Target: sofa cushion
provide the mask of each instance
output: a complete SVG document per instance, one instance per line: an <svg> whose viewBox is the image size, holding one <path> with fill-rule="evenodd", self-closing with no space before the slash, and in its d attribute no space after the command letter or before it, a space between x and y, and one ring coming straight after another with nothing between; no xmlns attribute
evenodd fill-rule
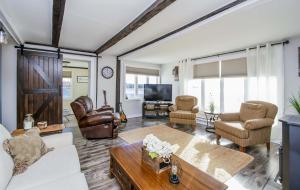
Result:
<svg viewBox="0 0 300 190"><path fill-rule="evenodd" d="M9 153L13 159L15 167L14 168L14 175L23 173L27 168L35 162L52 149L47 148L47 147L40 136L39 135L40 131L39 129L35 127L25 132L25 134L8 139L7 139L3 142L3 146L7 153Z"/></svg>
<svg viewBox="0 0 300 190"><path fill-rule="evenodd" d="M32 165L23 173L12 178L8 186L7 190L22 190L26 189L56 180L66 176L74 174L80 172L80 167L79 160L76 149L74 145L70 145L62 148L58 148L50 152L45 155L39 160Z"/></svg>
<svg viewBox="0 0 300 190"><path fill-rule="evenodd" d="M267 111L265 106L261 104L246 103L242 103L240 109L240 120L244 122L248 120L255 119L265 118L266 114L266 110Z"/></svg>
<svg viewBox="0 0 300 190"><path fill-rule="evenodd" d="M73 145L73 134L70 132L65 132L67 133L54 134L42 137L42 139L48 148L49 147L59 148L64 147L69 145Z"/></svg>
<svg viewBox="0 0 300 190"><path fill-rule="evenodd" d="M195 120L196 116L196 114L191 112L192 111L190 111L176 110L178 111L170 112L170 116L171 118L186 119L191 120Z"/></svg>
<svg viewBox="0 0 300 190"><path fill-rule="evenodd" d="M12 159L10 155L3 149L3 141L7 139L11 138L10 133L6 130L4 126L0 124L0 189L6 189L7 186L12 177L13 173L14 164Z"/></svg>
<svg viewBox="0 0 300 190"><path fill-rule="evenodd" d="M244 123L242 122L235 121L229 122L219 121L219 120L215 122L215 127L218 129L228 133L232 135L240 138L245 139L249 137L249 131L244 128Z"/></svg>
<svg viewBox="0 0 300 190"><path fill-rule="evenodd" d="M30 190L88 190L88 188L86 180L84 174L80 173L76 173L76 174L71 175L54 181L44 184L30 188ZM23 190L28 190L26 189L25 189Z"/></svg>

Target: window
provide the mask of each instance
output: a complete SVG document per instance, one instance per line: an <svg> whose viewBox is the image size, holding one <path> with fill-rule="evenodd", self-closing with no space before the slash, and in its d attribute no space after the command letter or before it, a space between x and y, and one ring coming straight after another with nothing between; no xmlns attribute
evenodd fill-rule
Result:
<svg viewBox="0 0 300 190"><path fill-rule="evenodd" d="M144 84L147 84L147 80L148 76L142 75L137 75L137 97L142 98L144 97Z"/></svg>
<svg viewBox="0 0 300 190"><path fill-rule="evenodd" d="M159 76L153 76L134 74L126 74L125 80L126 80L125 98L128 99L142 99L144 96L144 84L158 84L159 82Z"/></svg>
<svg viewBox="0 0 300 190"><path fill-rule="evenodd" d="M130 99L135 97L136 85L135 79L135 75L131 74L126 74L126 99Z"/></svg>
<svg viewBox="0 0 300 190"><path fill-rule="evenodd" d="M235 112L239 111L240 105L245 99L245 90L246 88L245 83L247 72L247 62L246 58L239 58L235 59L230 59L226 60L195 64L193 67L193 78L195 79L189 81L188 86L188 94L198 97L198 105L204 110L209 111L210 105L213 102L215 106L215 112Z"/></svg>
<svg viewBox="0 0 300 190"><path fill-rule="evenodd" d="M67 77L63 77L63 99L69 100L72 99L72 78Z"/></svg>
<svg viewBox="0 0 300 190"><path fill-rule="evenodd" d="M155 69L141 68L126 66L125 86L126 86L125 93L125 99L142 99L144 96L144 84L158 84L159 82L159 70Z"/></svg>
<svg viewBox="0 0 300 190"><path fill-rule="evenodd" d="M195 95L193 96L197 97L198 101L198 106L201 106L201 99L202 95L201 97L202 93L201 84L202 80L200 79L196 79L194 80L190 80L188 83L188 94Z"/></svg>
<svg viewBox="0 0 300 190"><path fill-rule="evenodd" d="M218 78L213 78L209 79L204 79L205 86L204 91L205 105L205 110L209 111L210 109L210 104L213 103L215 107L215 112L219 112L220 110L220 79Z"/></svg>
<svg viewBox="0 0 300 190"><path fill-rule="evenodd" d="M245 90L244 92L245 86L245 78L243 77L234 77L232 78L224 78L224 112L238 112L240 108L241 103L244 102L244 98Z"/></svg>

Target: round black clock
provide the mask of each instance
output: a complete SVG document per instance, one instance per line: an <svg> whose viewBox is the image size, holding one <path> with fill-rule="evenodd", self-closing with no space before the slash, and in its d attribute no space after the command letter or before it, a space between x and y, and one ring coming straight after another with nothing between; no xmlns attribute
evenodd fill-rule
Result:
<svg viewBox="0 0 300 190"><path fill-rule="evenodd" d="M101 73L104 78L109 79L113 77L114 72L112 68L108 66L106 66L102 68Z"/></svg>

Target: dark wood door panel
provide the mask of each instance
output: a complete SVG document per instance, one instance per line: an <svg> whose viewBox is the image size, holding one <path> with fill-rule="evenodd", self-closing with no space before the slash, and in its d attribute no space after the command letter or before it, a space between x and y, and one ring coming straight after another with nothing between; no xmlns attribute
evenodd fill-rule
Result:
<svg viewBox="0 0 300 190"><path fill-rule="evenodd" d="M46 121L50 124L62 123L62 96L61 92L62 82L62 61L61 63L62 54L58 60L57 54L53 53L36 52L30 51L26 51L22 54L18 50L17 83L17 97L18 123L18 128L23 128L23 122L25 114L29 113L33 114L35 121Z"/></svg>

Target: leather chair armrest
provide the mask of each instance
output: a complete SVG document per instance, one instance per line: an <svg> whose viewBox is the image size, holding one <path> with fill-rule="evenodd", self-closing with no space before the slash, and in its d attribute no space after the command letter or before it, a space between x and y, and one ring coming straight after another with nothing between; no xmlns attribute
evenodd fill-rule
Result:
<svg viewBox="0 0 300 190"><path fill-rule="evenodd" d="M114 109L112 107L108 106L104 106L94 111L100 112L111 111L112 113Z"/></svg>
<svg viewBox="0 0 300 190"><path fill-rule="evenodd" d="M240 113L221 113L219 117L222 121L240 121Z"/></svg>
<svg viewBox="0 0 300 190"><path fill-rule="evenodd" d="M177 111L177 106L175 105L173 105L169 107L169 111L173 112L176 111Z"/></svg>
<svg viewBox="0 0 300 190"><path fill-rule="evenodd" d="M249 130L251 130L258 129L266 127L271 127L273 125L274 121L273 119L269 118L264 118L260 119L256 119L248 120L245 122L245 128Z"/></svg>
<svg viewBox="0 0 300 190"><path fill-rule="evenodd" d="M198 106L194 106L192 109L192 113L198 113L199 111L199 107Z"/></svg>
<svg viewBox="0 0 300 190"><path fill-rule="evenodd" d="M111 115L101 114L93 114L95 115L91 115L83 117L79 122L79 126L82 127L89 127L89 126L105 124L109 123L113 121L114 117L111 113Z"/></svg>

